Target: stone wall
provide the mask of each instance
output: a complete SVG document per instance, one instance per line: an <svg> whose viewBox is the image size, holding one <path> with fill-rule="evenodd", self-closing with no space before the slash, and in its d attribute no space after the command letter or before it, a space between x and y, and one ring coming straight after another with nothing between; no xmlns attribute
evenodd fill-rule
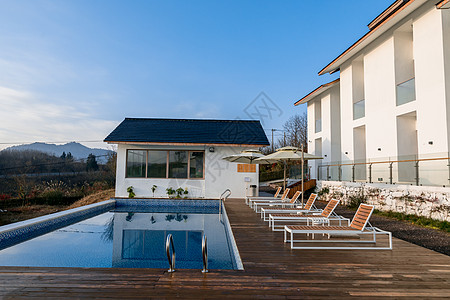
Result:
<svg viewBox="0 0 450 300"><path fill-rule="evenodd" d="M450 221L450 188L425 186L398 185L394 185L375 183L341 182L337 181L317 181L316 191L329 191L322 195L322 199L328 200L332 198L338 199L347 205L352 201L356 202L362 200L366 203L374 205L376 209L384 211L392 211L428 217L439 220L446 221Z"/></svg>

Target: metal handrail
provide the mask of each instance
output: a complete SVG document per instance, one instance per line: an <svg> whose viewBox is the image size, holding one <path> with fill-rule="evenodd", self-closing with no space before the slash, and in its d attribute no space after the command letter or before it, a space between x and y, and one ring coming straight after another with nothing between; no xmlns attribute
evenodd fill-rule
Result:
<svg viewBox="0 0 450 300"><path fill-rule="evenodd" d="M202 252L203 264L203 268L202 273L207 273L208 271L208 258L207 243L207 239L205 234L203 234L202 243Z"/></svg>
<svg viewBox="0 0 450 300"><path fill-rule="evenodd" d="M226 189L220 196L219 211L219 220L222 221L222 201L225 202L231 194L231 190L230 189ZM229 193L226 195L224 194Z"/></svg>
<svg viewBox="0 0 450 300"><path fill-rule="evenodd" d="M320 165L319 167L339 166L352 165L358 165L377 164L393 163L404 162L413 162L441 160L450 160L450 158L448 157L443 157L441 158L432 158L414 159L404 160L384 161L376 161L360 163L354 163L334 164L328 164Z"/></svg>
<svg viewBox="0 0 450 300"><path fill-rule="evenodd" d="M226 189L220 196L220 199L223 199L224 202L231 194L231 190L230 189ZM227 194L224 198L224 196L228 191L228 196Z"/></svg>
<svg viewBox="0 0 450 300"><path fill-rule="evenodd" d="M170 268L169 268L168 272L170 273L175 272L175 258L176 256L174 244L172 234L168 234L166 241L166 250L167 256L169 263ZM172 249L172 257L170 254L170 245Z"/></svg>

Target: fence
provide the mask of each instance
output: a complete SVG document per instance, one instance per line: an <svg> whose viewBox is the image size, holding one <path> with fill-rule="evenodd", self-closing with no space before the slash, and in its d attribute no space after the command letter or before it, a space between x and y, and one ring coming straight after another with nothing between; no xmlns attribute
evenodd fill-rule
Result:
<svg viewBox="0 0 450 300"><path fill-rule="evenodd" d="M325 164L317 166L317 176L318 180L340 181L399 184L437 186L450 186L450 157L448 153L440 153L438 154L431 154L424 156L413 155L391 158L372 160L361 160Z"/></svg>

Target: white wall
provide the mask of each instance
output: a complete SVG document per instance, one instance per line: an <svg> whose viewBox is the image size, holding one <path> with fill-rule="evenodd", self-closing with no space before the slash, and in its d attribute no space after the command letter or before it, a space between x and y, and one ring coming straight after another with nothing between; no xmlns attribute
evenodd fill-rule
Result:
<svg viewBox="0 0 450 300"><path fill-rule="evenodd" d="M117 151L117 164L115 197L128 197L126 190L128 186L133 186L137 197L152 197L151 186L158 185L154 197L167 197L166 188L170 187L177 189L178 187L187 188L189 192L189 197L218 199L221 193L227 188L232 191L231 198L244 198L249 185L259 185L258 179L259 173L258 166L255 173L237 173L237 163L232 163L222 160L223 157L239 153L243 150L250 148L224 146L218 147L214 147L215 152L209 152L209 147L203 146L159 146L129 145L119 144ZM147 150L151 149L170 150L205 150L205 179L166 179L144 178L125 178L126 166L126 153L127 149L138 149ZM249 178L250 182L245 182L245 178Z"/></svg>

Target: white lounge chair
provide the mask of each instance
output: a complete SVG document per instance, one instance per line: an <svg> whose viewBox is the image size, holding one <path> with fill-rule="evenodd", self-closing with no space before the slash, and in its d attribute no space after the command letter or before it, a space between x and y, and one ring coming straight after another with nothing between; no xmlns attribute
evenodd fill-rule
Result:
<svg viewBox="0 0 450 300"><path fill-rule="evenodd" d="M265 221L269 221L269 214L274 213L311 213L313 212L320 213L323 211L319 209L317 209L314 205L315 201L317 198L317 194L312 193L309 198L304 207L302 208L298 203L296 206L290 207L262 207L261 210L261 218Z"/></svg>
<svg viewBox="0 0 450 300"><path fill-rule="evenodd" d="M262 211L257 209L260 208L264 206L274 207L275 206L288 207L292 207L297 206L296 202L301 193L300 191L297 191L293 196L291 199L286 198L286 201L273 201L257 202L253 202L253 208L255 212L259 213Z"/></svg>
<svg viewBox="0 0 450 300"><path fill-rule="evenodd" d="M284 225L276 225L276 222L280 222L284 223L289 222L301 222L309 224L329 224L330 220L335 220L339 221L339 225L342 225L342 221L346 220L349 226L350 220L342 217L334 213L335 209L339 203L339 200L331 199L321 213L317 212L312 212L301 214L291 213L269 214L269 227L271 227L272 231L284 231Z"/></svg>
<svg viewBox="0 0 450 300"><path fill-rule="evenodd" d="M374 205L361 204L358 209L350 225L348 226L318 226L296 225L286 225L284 231L284 243L290 242L291 249L335 249L368 250L392 250L392 236L391 232L385 231L370 225L369 220L374 209ZM360 247L338 246L335 244L348 243L362 243L375 244L376 242L377 235L386 235L388 239L388 247L378 247L374 246ZM294 246L294 243L321 243L332 244L317 247L305 246ZM330 240L330 235L343 236L341 235L348 236L348 238L340 239L334 239ZM328 239L316 239L314 238L316 234L328 235ZM294 240L294 234L302 234L305 238ZM367 235L371 236L372 238L368 240L362 238ZM286 238L289 233L290 235L290 239ZM309 237L310 233L313 237ZM351 238L355 236L355 240Z"/></svg>
<svg viewBox="0 0 450 300"><path fill-rule="evenodd" d="M256 198L250 199L248 201L248 205L253 208L253 204L256 202L261 202L259 203L268 202L277 202L284 201L288 202L289 201L289 197L288 199L287 196L290 190L288 187L283 193L281 196L281 198L271 197Z"/></svg>
<svg viewBox="0 0 450 300"><path fill-rule="evenodd" d="M249 204L249 200L256 199L280 199L281 197L280 192L281 194L282 186L278 187L274 195L274 196L270 197L272 196L263 197L265 196L246 196L245 199L247 205Z"/></svg>

